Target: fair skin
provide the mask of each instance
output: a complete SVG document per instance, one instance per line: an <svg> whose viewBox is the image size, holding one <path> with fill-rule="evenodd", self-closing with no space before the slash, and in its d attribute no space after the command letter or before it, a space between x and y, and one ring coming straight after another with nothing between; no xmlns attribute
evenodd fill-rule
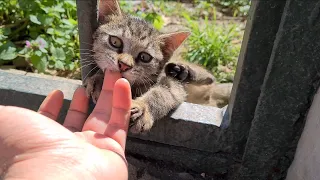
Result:
<svg viewBox="0 0 320 180"><path fill-rule="evenodd" d="M131 100L131 94L129 82L121 77L119 73L111 73L107 72L102 91L94 110L87 119L88 99L86 96L84 88L78 88L75 92L67 115L63 125L56 122L61 107L63 102L63 93L57 90L50 93L43 102L40 107L38 112L16 107L4 106L0 106L0 179L15 180L27 180L31 179L35 180L58 179L82 179L86 180L95 179L105 179L124 180L128 179L128 170L124 152L130 114Z"/></svg>

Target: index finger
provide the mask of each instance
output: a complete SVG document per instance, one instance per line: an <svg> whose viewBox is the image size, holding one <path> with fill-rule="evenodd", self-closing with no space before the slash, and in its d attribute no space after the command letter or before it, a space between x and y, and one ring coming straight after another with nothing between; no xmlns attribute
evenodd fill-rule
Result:
<svg viewBox="0 0 320 180"><path fill-rule="evenodd" d="M115 84L114 89L115 89L113 97L113 102L112 113L107 127L104 134L109 137L113 139L119 143L123 149L125 149L125 145L127 134L129 123L131 104L132 100L130 84L127 80L122 78L118 80Z"/></svg>
<svg viewBox="0 0 320 180"><path fill-rule="evenodd" d="M107 126L108 121L109 121L112 109L112 99L114 87L115 82L119 79L121 78L121 74L118 72L110 72L106 71L104 78L103 86L96 105L94 109L88 118L84 125L83 130L83 131L88 130L90 130L103 134Z"/></svg>

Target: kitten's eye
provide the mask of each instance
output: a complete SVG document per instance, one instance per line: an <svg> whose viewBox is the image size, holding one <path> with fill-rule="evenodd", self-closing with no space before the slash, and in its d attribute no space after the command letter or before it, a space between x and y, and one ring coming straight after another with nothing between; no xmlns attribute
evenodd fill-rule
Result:
<svg viewBox="0 0 320 180"><path fill-rule="evenodd" d="M123 44L121 39L115 36L111 36L110 34L109 38L109 42L111 46L117 49L122 48L122 46Z"/></svg>
<svg viewBox="0 0 320 180"><path fill-rule="evenodd" d="M146 52L143 52L139 53L139 54L137 58L137 60L141 61L145 63L147 63L151 61L153 57L147 53Z"/></svg>

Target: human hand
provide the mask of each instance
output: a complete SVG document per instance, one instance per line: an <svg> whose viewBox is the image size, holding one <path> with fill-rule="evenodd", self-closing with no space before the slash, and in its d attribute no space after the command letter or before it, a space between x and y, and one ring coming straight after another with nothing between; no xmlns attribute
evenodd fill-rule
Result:
<svg viewBox="0 0 320 180"><path fill-rule="evenodd" d="M84 88L78 88L75 92L68 113L64 122L63 126L56 122L59 113L63 103L63 93L60 91L54 91L48 95L40 107L38 113L22 108L6 106L0 106L0 179L39 179L43 180L48 179L109 179L116 180L128 179L128 171L124 151L130 114L131 100L131 94L129 82L124 79L120 79L120 74L114 73L106 73L104 81L103 89L94 110L87 119L88 99L86 96Z"/></svg>

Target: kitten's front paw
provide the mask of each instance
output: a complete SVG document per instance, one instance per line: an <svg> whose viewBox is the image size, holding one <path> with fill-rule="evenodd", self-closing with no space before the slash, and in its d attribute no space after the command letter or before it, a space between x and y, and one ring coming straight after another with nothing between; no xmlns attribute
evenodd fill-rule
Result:
<svg viewBox="0 0 320 180"><path fill-rule="evenodd" d="M168 63L165 68L165 71L166 75L174 78L178 80L183 81L187 80L190 76L191 75L190 68L187 66L182 64L174 63Z"/></svg>
<svg viewBox="0 0 320 180"><path fill-rule="evenodd" d="M100 93L102 89L103 82L104 76L99 74L95 75L91 77L88 77L85 81L84 86L86 89L86 91L87 97L91 97L94 103L96 104L97 100L98 100Z"/></svg>
<svg viewBox="0 0 320 180"><path fill-rule="evenodd" d="M135 133L135 134L144 132L150 130L153 125L153 120L149 111L147 107L147 105L140 101L133 100L132 103L131 111L130 124L130 132Z"/></svg>

